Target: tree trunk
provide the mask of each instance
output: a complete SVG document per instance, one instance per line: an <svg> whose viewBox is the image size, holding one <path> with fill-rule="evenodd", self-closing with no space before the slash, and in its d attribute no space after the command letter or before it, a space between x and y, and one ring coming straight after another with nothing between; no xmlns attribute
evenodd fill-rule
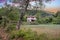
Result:
<svg viewBox="0 0 60 40"><path fill-rule="evenodd" d="M16 29L19 30L23 20L23 17L27 9L29 2L29 0L25 0L25 3L22 3L25 5L24 9L21 10L20 18L17 24Z"/></svg>

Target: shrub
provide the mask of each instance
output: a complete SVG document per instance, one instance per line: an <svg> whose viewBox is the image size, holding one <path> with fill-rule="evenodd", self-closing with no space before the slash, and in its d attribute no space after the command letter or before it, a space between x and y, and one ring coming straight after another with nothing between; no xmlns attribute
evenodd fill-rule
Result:
<svg viewBox="0 0 60 40"><path fill-rule="evenodd" d="M11 32L10 37L11 40L16 39L23 38L23 40L60 40L60 37L57 38L53 37L50 36L45 33L40 34L36 34L38 33L31 31L30 29L28 30L23 30L15 31Z"/></svg>
<svg viewBox="0 0 60 40"><path fill-rule="evenodd" d="M11 25L7 27L6 27L5 31L8 32L10 32L16 29L15 28L16 25L13 24Z"/></svg>
<svg viewBox="0 0 60 40"><path fill-rule="evenodd" d="M47 36L48 35L44 33L39 35L39 40L49 40Z"/></svg>
<svg viewBox="0 0 60 40"><path fill-rule="evenodd" d="M37 34L36 33L31 31L31 30L26 31L22 30L18 30L20 31L16 31L12 33L11 32L10 39L19 38L21 37L25 39L23 40L35 40L37 38Z"/></svg>

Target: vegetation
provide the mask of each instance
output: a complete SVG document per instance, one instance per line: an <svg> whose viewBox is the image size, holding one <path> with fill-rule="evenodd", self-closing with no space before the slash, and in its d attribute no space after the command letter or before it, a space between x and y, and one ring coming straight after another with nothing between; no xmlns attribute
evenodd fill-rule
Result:
<svg viewBox="0 0 60 40"><path fill-rule="evenodd" d="M14 21L15 22L17 22L19 17L19 13L17 9L15 11L15 8L9 10L8 8L4 8L0 9L0 16L1 14L0 19L0 24L5 27L6 26L11 25L10 24ZM8 24L8 25L7 25L7 24Z"/></svg>
<svg viewBox="0 0 60 40"><path fill-rule="evenodd" d="M15 26L16 26L18 20L19 20L19 12L18 9L14 8L11 9L11 10L8 10L8 8L2 8L2 9L0 9L0 14L1 16L0 16L0 27L3 27L5 30L5 32L9 34L9 40L19 39L19 38L23 40L37 40L38 39L38 40L60 40L60 37L57 38L54 38L53 37L51 38L51 37L47 37L48 35L46 33L40 34L39 35L35 32L29 29L29 30L25 30L25 29L24 30L18 30L17 32ZM43 11L43 12L42 11L37 11L37 13L35 14L34 13L32 14L32 13L28 13L31 12L32 10L29 10L25 13L26 15L24 15L23 22L25 22L25 23L22 24L28 23L26 22L26 18L28 15L33 15L33 16L36 16L37 19L37 21L35 22L35 24L60 24L60 12L58 12L54 15L54 14L50 14ZM0 37L0 39L2 39L2 37ZM34 12L35 10L33 11ZM6 12L8 12L6 13ZM7 25L5 26L5 25ZM8 11L7 10L8 10ZM4 24L5 23L5 24Z"/></svg>
<svg viewBox="0 0 60 40"><path fill-rule="evenodd" d="M0 35L0 39L3 40L4 37L2 37L4 35L5 37L7 37L8 40L37 40L38 39L38 40L60 40L60 33L59 33L60 31L59 31L60 30L60 26L59 27L55 25L50 26L50 25L47 25L47 26L37 26L37 25L31 26L31 25L27 26L27 25L22 26L23 28L20 29L20 30L17 30L15 28L16 25L15 24L10 26L10 27L7 27L7 28L2 29L0 28L0 32L1 32ZM8 37L6 36L6 34L8 34ZM1 33L2 33L2 36L1 36ZM31 30L30 28L32 28ZM5 35L3 33L5 33ZM45 28L47 28L45 29ZM25 26L25 27L24 27ZM35 28L35 29L34 28ZM4 31L3 31L4 30ZM2 31L2 32L1 31ZM55 34L56 33L56 34Z"/></svg>
<svg viewBox="0 0 60 40"><path fill-rule="evenodd" d="M46 11L41 11L41 10L38 10L36 9L36 10L27 10L30 0L24 0L22 4L23 6L22 8L23 8L23 10L22 9L18 9L18 8L12 7L10 6L5 3L5 5L6 7L4 7L0 9L0 34L1 35L0 38L2 40L3 39L3 40L14 40L15 39L15 40L60 40L60 34L58 38L54 38L52 37L52 38L48 34L44 33L43 34L39 34L38 33L31 30L30 29L26 30L24 29L24 30L20 29L20 26L22 24L23 26L24 24L29 24L29 23L27 23L27 16L30 16L30 15L35 16L37 19L34 23L30 23L30 24L32 24L32 25L38 25L38 24L60 24L60 12L59 11L56 14L51 14L52 13L46 12ZM40 1L40 6L43 6L43 1L42 0L39 0ZM18 2L19 3L21 1L13 0L13 2ZM18 27L18 31L16 30L16 26ZM47 2L51 0L45 0ZM5 35L4 37L2 36ZM22 23L22 21L24 22ZM16 25L17 23L18 25ZM6 39L4 37L6 37ZM26 12L26 11L28 11ZM17 22L18 21L18 23ZM36 1L36 0L35 0ZM37 7L36 8L37 8ZM19 29L20 29L20 30ZM7 34L7 35L6 35Z"/></svg>
<svg viewBox="0 0 60 40"><path fill-rule="evenodd" d="M37 13L34 13L35 10L28 10L25 14L25 16L24 15L23 22L27 23L27 18L26 17L30 15L36 16L37 19L37 21L35 22L35 24L60 24L60 12L58 12L55 15L53 14L42 11L37 11ZM6 25L7 23L9 24L10 23L11 24L11 23L17 23L18 20L19 20L19 12L18 9L15 8L12 8L11 10L8 10L7 8L2 8L2 9L0 9L0 14L1 16L0 16L0 24L3 24ZM6 12L8 12L6 13ZM16 10L15 9L16 9ZM32 13L33 12L33 13ZM4 23L5 23L5 24Z"/></svg>
<svg viewBox="0 0 60 40"><path fill-rule="evenodd" d="M60 36L59 38L54 38L47 35L49 34L44 33L40 34L36 34L38 33L33 31L29 29L27 30L23 30L15 31L11 32L9 39L12 40L17 39L18 40L18 39L21 40L22 37L22 40L60 40ZM20 38L21 39L19 39L19 38Z"/></svg>

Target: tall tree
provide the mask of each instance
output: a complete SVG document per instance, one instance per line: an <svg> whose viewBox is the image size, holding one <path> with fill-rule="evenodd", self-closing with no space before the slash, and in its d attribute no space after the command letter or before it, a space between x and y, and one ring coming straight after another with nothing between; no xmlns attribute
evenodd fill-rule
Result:
<svg viewBox="0 0 60 40"><path fill-rule="evenodd" d="M17 2L21 4L20 5L22 4L23 8L21 11L20 18L17 24L16 29L18 29L19 31L20 27L20 26L22 22L23 17L28 7L29 3L30 2L35 1L39 1L40 5L44 4L43 3L43 1L48 2L52 0L14 0L12 1L16 3ZM22 3L20 3L20 2L21 2Z"/></svg>
<svg viewBox="0 0 60 40"><path fill-rule="evenodd" d="M23 3L24 8L21 10L21 13L20 18L17 24L16 29L18 29L19 31L20 27L20 26L23 20L23 17L27 9L29 2L29 0L24 0Z"/></svg>

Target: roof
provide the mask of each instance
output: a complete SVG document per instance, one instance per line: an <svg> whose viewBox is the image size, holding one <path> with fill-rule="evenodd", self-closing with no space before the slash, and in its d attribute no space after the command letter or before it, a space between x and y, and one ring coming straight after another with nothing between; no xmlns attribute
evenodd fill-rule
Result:
<svg viewBox="0 0 60 40"><path fill-rule="evenodd" d="M26 18L37 18L34 16L29 16Z"/></svg>

